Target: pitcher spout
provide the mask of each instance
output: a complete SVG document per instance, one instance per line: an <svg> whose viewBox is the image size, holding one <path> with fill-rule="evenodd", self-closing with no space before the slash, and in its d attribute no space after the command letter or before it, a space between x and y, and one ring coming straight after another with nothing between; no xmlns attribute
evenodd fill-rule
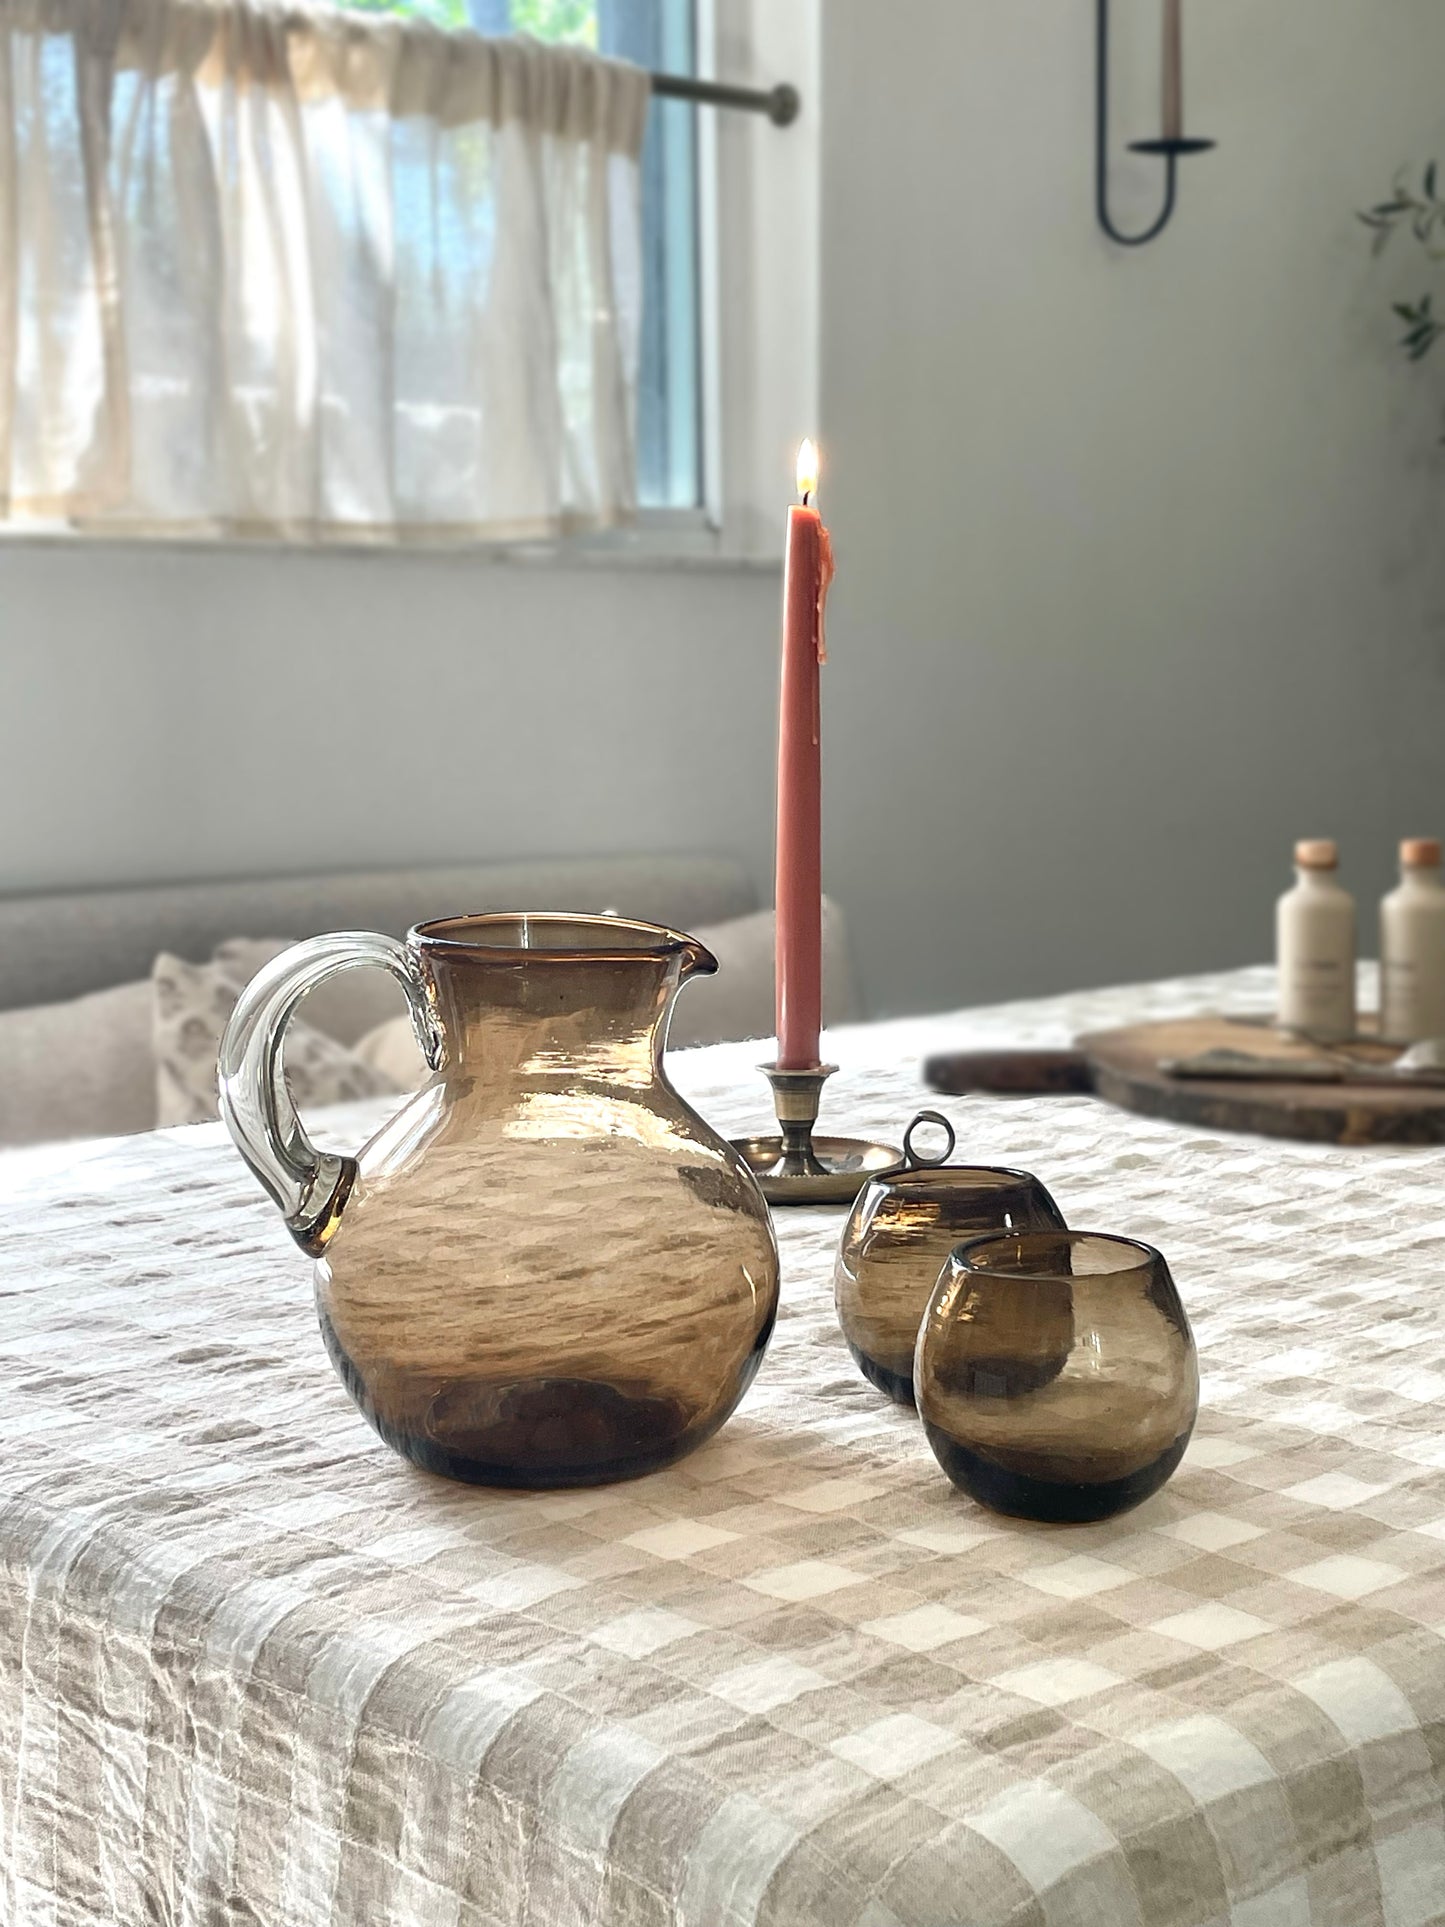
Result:
<svg viewBox="0 0 1445 1927"><path fill-rule="evenodd" d="M685 936L680 938L683 948L683 959L680 980L685 982L695 976L708 976L716 974L719 967L716 957L697 938Z"/></svg>

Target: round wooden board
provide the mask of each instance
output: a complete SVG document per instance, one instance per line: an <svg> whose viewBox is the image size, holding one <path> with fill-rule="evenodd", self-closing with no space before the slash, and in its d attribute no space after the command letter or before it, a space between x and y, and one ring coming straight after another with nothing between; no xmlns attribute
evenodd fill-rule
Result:
<svg viewBox="0 0 1445 1927"><path fill-rule="evenodd" d="M1206 1128L1339 1144L1445 1144L1445 1087L1398 1088L1388 1086L1215 1080L1173 1077L1161 1064L1218 1047L1270 1056L1318 1056L1308 1045L1294 1043L1264 1025L1204 1017L1153 1023L1081 1036L1075 1046L1089 1061L1098 1095L1126 1109ZM1386 1063L1396 1054L1390 1048L1364 1039L1346 1050L1362 1064Z"/></svg>

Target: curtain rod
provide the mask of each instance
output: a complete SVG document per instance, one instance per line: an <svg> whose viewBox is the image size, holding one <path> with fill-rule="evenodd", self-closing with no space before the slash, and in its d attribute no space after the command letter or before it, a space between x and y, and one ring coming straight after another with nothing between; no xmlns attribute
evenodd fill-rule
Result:
<svg viewBox="0 0 1445 1927"><path fill-rule="evenodd" d="M651 73L652 93L661 97L672 98L766 114L773 124L782 127L791 124L799 114L801 102L798 90L790 84L783 83L764 91L670 74Z"/></svg>

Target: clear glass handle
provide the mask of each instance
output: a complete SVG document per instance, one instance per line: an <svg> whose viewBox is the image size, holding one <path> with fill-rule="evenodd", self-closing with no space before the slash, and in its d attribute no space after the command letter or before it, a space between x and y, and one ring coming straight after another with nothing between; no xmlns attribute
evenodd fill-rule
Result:
<svg viewBox="0 0 1445 1927"><path fill-rule="evenodd" d="M322 982L348 968L369 964L388 969L407 992L416 1036L430 1068L442 1068L444 1044L414 956L407 946L388 936L366 932L340 932L302 942L278 956L252 979L238 1000L223 1037L218 1062L220 1112L242 1157L279 1207L294 1238L307 1252L318 1256L336 1229L358 1169L354 1158L319 1152L305 1133L284 1080L282 1051L286 1029L301 999Z"/></svg>

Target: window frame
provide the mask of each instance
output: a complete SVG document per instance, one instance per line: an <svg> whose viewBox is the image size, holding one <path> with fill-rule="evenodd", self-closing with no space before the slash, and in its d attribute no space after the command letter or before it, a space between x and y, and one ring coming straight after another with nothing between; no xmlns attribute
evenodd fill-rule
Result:
<svg viewBox="0 0 1445 1927"><path fill-rule="evenodd" d="M699 70L706 77L765 87L787 80L800 90L801 112L787 128L777 128L763 115L719 110L707 114L700 144L704 419L705 500L721 553L746 558L776 557L781 551L786 507L792 498L796 448L805 435L819 438L820 180L820 0L699 0Z"/></svg>
<svg viewBox="0 0 1445 1927"><path fill-rule="evenodd" d="M794 453L803 436L819 434L820 250L820 0L695 0L698 77L763 87L787 79L800 90L799 118L782 130L761 115L731 110L696 108L703 503L699 510L645 509L632 527L563 538L549 548L662 562L703 557L750 562L774 562L781 554L785 507L791 499Z"/></svg>

